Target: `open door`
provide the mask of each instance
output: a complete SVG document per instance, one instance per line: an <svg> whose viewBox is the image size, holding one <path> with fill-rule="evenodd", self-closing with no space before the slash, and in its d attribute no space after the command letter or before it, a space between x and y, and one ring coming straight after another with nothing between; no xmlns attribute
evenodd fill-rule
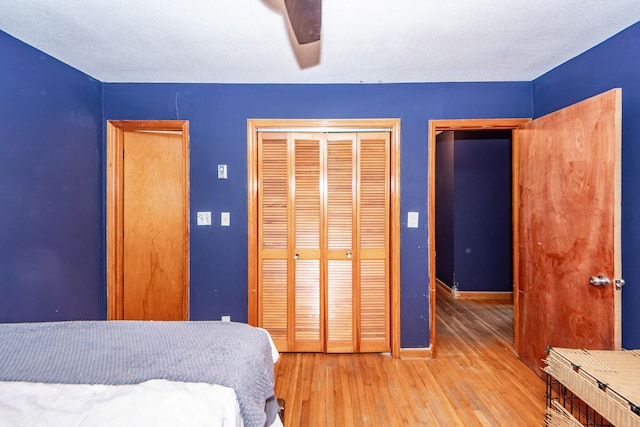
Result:
<svg viewBox="0 0 640 427"><path fill-rule="evenodd" d="M613 281L621 278L620 223L621 121L621 89L614 89L522 125L517 146L519 193L519 270L520 336L518 352L522 360L540 375L547 346L592 349L619 349L621 345L620 284Z"/></svg>

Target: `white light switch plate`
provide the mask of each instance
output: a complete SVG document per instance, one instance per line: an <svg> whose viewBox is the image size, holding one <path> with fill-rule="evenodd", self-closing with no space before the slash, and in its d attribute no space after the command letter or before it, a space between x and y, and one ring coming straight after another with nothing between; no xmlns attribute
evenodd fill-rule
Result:
<svg viewBox="0 0 640 427"><path fill-rule="evenodd" d="M220 222L221 226L230 226L230 213L228 212L221 212Z"/></svg>
<svg viewBox="0 0 640 427"><path fill-rule="evenodd" d="M217 166L218 174L218 179L227 179L227 165L223 164L221 164Z"/></svg>
<svg viewBox="0 0 640 427"><path fill-rule="evenodd" d="M407 227L408 228L418 228L419 224L419 212L408 212Z"/></svg>
<svg viewBox="0 0 640 427"><path fill-rule="evenodd" d="M211 212L197 212L197 225L211 225Z"/></svg>

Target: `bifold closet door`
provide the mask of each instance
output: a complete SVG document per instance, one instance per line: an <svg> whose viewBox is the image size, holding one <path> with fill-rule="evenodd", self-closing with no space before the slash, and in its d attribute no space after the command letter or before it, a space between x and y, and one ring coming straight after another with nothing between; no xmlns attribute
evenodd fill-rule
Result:
<svg viewBox="0 0 640 427"><path fill-rule="evenodd" d="M324 352L325 329L322 325L323 313L321 287L323 281L321 265L321 219L322 215L321 182L322 165L320 152L321 134L260 133L258 140L259 190L258 202L259 206L259 302L258 306L260 325L270 332L278 349L282 351Z"/></svg>
<svg viewBox="0 0 640 427"><path fill-rule="evenodd" d="M289 238L290 246L289 261L291 266L289 279L290 287L289 301L294 302L291 310L289 326L289 346L293 351L308 352L320 352L324 350L325 330L322 326L324 315L322 292L323 274L321 256L321 236L323 195L321 191L323 163L321 153L321 134L303 134L295 133L290 135L290 158L292 162L292 169L289 181L291 197L290 209L292 216Z"/></svg>
<svg viewBox="0 0 640 427"><path fill-rule="evenodd" d="M390 133L360 133L358 137L358 184L357 203L358 209L357 236L357 272L354 280L359 298L358 341L358 352L390 352L390 306L389 281L390 247L389 243L390 193Z"/></svg>
<svg viewBox="0 0 640 427"><path fill-rule="evenodd" d="M260 133L258 139L259 194L259 241L258 310L259 324L270 332L280 351L321 351L336 352L389 351L389 293L388 289L389 215L389 134L342 134Z"/></svg>
<svg viewBox="0 0 640 427"><path fill-rule="evenodd" d="M356 352L358 293L354 292L355 278L354 260L357 259L355 224L357 220L356 178L357 166L357 145L356 134L330 134L326 136L327 167L326 172L326 208L327 250L324 264L327 274L326 298L327 302L327 352Z"/></svg>
<svg viewBox="0 0 640 427"><path fill-rule="evenodd" d="M260 134L258 140L258 164L259 168L258 179L259 183L258 202L259 207L258 222L258 264L258 311L259 325L269 331L279 351L292 351L288 344L289 295L288 280L289 251L288 247L289 199L289 159L288 134Z"/></svg>
<svg viewBox="0 0 640 427"><path fill-rule="evenodd" d="M326 139L327 155L326 182L327 253L325 266L327 273L327 337L326 352L384 352L390 350L389 337L388 227L389 211L389 133L350 133L346 134L327 134Z"/></svg>

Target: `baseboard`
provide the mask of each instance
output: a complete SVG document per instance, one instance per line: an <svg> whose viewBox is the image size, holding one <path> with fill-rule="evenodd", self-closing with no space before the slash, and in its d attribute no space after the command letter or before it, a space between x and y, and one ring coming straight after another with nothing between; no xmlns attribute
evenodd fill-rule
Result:
<svg viewBox="0 0 640 427"><path fill-rule="evenodd" d="M462 291L458 291L451 288L446 284L440 280L436 278L436 285L437 291L451 295L454 299L473 300L492 300L509 301L513 302L513 292L498 292L486 291L482 292Z"/></svg>
<svg viewBox="0 0 640 427"><path fill-rule="evenodd" d="M457 299L472 300L494 300L509 301L513 301L513 292L480 292L460 291L456 291L453 297Z"/></svg>
<svg viewBox="0 0 640 427"><path fill-rule="evenodd" d="M439 292L445 293L451 295L455 298L455 291L446 284L439 279L436 278L436 291Z"/></svg>
<svg viewBox="0 0 640 427"><path fill-rule="evenodd" d="M430 347L428 348L400 348L400 359L428 359L432 358L432 352Z"/></svg>

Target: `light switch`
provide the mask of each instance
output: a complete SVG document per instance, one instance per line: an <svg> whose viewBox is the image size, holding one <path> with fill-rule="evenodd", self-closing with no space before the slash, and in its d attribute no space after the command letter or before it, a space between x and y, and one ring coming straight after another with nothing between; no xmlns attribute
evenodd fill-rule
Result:
<svg viewBox="0 0 640 427"><path fill-rule="evenodd" d="M197 212L197 225L211 225L211 212Z"/></svg>
<svg viewBox="0 0 640 427"><path fill-rule="evenodd" d="M419 212L408 212L407 227L408 228L418 228L419 222Z"/></svg>
<svg viewBox="0 0 640 427"><path fill-rule="evenodd" d="M230 213L228 212L221 212L220 222L221 226L230 226Z"/></svg>
<svg viewBox="0 0 640 427"><path fill-rule="evenodd" d="M218 179L227 179L227 165L223 164L221 164L217 166L218 174Z"/></svg>

